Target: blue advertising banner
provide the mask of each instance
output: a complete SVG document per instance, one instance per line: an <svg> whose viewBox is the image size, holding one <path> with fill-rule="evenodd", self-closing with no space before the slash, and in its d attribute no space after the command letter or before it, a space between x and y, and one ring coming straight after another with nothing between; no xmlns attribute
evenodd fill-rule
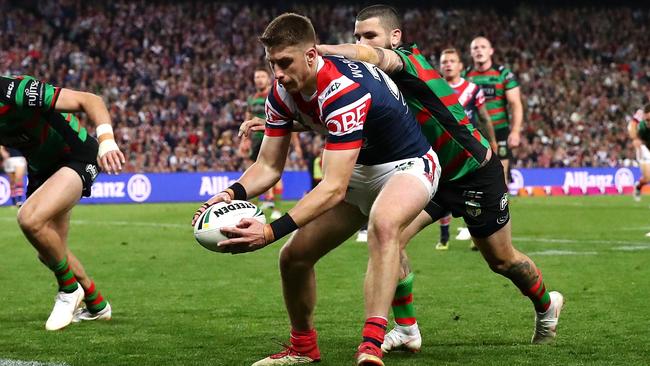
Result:
<svg viewBox="0 0 650 366"><path fill-rule="evenodd" d="M215 194L224 190L241 176L240 172L203 172L201 173L157 173L112 175L100 174L92 187L92 197L82 199L81 204L122 203L184 202L203 202ZM283 198L291 200L300 199L311 187L311 180L308 172L285 172L282 177L284 188ZM4 176L0 176L0 205L11 205L9 181Z"/></svg>
<svg viewBox="0 0 650 366"><path fill-rule="evenodd" d="M157 173L112 175L100 174L92 188L92 197L80 200L85 204L118 203L186 202L202 202L218 192L222 191L240 177L241 173L235 172L206 172L202 173ZM574 187L580 188L584 193L589 188L595 187L602 191L609 187L615 187L621 193L624 187L633 186L634 182L639 179L640 173L639 168L579 168L521 169L512 169L511 173L513 180L509 188L514 195L520 188L560 186L567 190ZM283 177L284 189L283 198L291 200L300 199L311 187L309 172L284 172ZM9 182L5 176L0 176L0 205L11 204Z"/></svg>
<svg viewBox="0 0 650 366"><path fill-rule="evenodd" d="M631 187L640 176L640 172L639 168L633 167L625 167L621 168L552 168L542 169L538 168L528 169L511 169L512 182L509 186L511 193L516 193L520 188L537 187L561 187L567 190L571 188L578 188L585 192L589 188L595 187L602 191L609 187L614 187L620 192L626 187Z"/></svg>

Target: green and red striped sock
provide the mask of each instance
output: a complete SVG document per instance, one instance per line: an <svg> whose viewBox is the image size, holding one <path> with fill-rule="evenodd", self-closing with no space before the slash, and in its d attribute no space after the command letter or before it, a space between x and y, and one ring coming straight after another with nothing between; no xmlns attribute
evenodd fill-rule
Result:
<svg viewBox="0 0 650 366"><path fill-rule="evenodd" d="M414 276L414 273L410 273L409 275L398 283L392 304L392 308L395 320L398 325L409 326L416 323L415 310L413 303L413 297L412 292Z"/></svg>
<svg viewBox="0 0 650 366"><path fill-rule="evenodd" d="M542 313L547 311L551 303L550 295L546 289L544 284L541 272L540 272L538 268L538 273L539 277L538 281L529 289L522 291L524 295L530 298L534 305L536 312Z"/></svg>
<svg viewBox="0 0 650 366"><path fill-rule="evenodd" d="M94 282L91 281L90 287L86 288L88 289L84 288L85 292L85 296L84 301L88 310L92 313L96 313L104 309L107 305L107 301L103 298L101 294L96 288Z"/></svg>
<svg viewBox="0 0 650 366"><path fill-rule="evenodd" d="M63 260L49 268L54 272L59 286L59 292L71 293L77 290L79 285L76 278L73 273L68 264L67 257L64 257Z"/></svg>

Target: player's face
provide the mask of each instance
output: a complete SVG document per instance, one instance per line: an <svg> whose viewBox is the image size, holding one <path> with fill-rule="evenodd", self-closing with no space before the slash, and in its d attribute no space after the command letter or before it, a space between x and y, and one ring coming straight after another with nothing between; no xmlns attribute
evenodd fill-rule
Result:
<svg viewBox="0 0 650 366"><path fill-rule="evenodd" d="M317 50L313 47L287 46L282 48L277 47L265 48L266 56L275 78L281 84L291 93L303 90L307 84L315 79L316 74Z"/></svg>
<svg viewBox="0 0 650 366"><path fill-rule="evenodd" d="M460 75L461 69L462 69L462 65L458 56L456 53L446 53L441 56L440 63L440 68L445 79L450 80L455 78Z"/></svg>
<svg viewBox="0 0 650 366"><path fill-rule="evenodd" d="M263 90L267 88L270 84L270 77L268 73L264 71L259 70L254 72L254 80L255 88L258 90Z"/></svg>
<svg viewBox="0 0 650 366"><path fill-rule="evenodd" d="M381 25L379 18L375 17L360 21L356 21L355 24L354 35L357 44L368 45L374 47L380 47L390 49L392 48L391 37L390 33Z"/></svg>
<svg viewBox="0 0 650 366"><path fill-rule="evenodd" d="M489 41L484 38L480 37L473 40L470 46L471 56L475 63L484 63L490 60L493 53L493 50Z"/></svg>

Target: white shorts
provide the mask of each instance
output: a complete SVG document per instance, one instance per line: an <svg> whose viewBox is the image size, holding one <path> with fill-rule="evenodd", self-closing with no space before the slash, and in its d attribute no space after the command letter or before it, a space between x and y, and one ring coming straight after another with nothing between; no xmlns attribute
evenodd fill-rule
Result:
<svg viewBox="0 0 650 366"><path fill-rule="evenodd" d="M646 164L650 163L650 151L646 145L642 143L640 148L636 149L637 160L639 164Z"/></svg>
<svg viewBox="0 0 650 366"><path fill-rule="evenodd" d="M21 168L25 169L27 165L26 159L24 157L20 156L15 156L17 157L11 157L7 159L3 162L3 168L6 174L7 173L14 173L18 167L23 167Z"/></svg>
<svg viewBox="0 0 650 366"><path fill-rule="evenodd" d="M392 176L398 174L409 174L415 176L420 180L427 191L431 200L437 190L441 172L441 168L437 156L431 148L424 156L416 158L412 158L376 165L369 166L356 164L349 183L345 199L347 203L357 206L364 215L368 216L371 208L376 198L383 187Z"/></svg>

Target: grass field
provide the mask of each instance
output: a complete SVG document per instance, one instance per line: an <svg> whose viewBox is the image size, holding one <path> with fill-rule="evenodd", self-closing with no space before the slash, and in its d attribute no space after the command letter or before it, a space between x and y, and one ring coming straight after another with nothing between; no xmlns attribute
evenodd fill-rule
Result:
<svg viewBox="0 0 650 366"><path fill-rule="evenodd" d="M278 243L259 252L238 256L210 253L194 242L188 223L196 204L81 206L75 209L69 243L114 308L112 322L75 324L59 332L45 332L44 325L52 306L56 288L52 274L37 261L34 249L25 240L14 222L15 210L0 208L0 365L11 365L13 360L75 365L247 365L280 348L277 343L287 341L288 325L282 300L277 265ZM509 281L490 272L478 254L467 249L468 242L452 242L448 253L433 250L439 231L434 225L414 239L409 249L416 276L415 299L424 340L421 354L390 354L385 358L387 365L650 365L650 239L643 236L650 230L650 200L635 204L630 197L516 198L512 204L515 244L531 256L543 270L547 287L562 291L567 300L554 346L530 346L534 315L528 299L519 294ZM317 267L320 300L315 313L324 365L352 365L363 319L362 284L367 256L366 247L351 240L322 260ZM460 221L452 221L453 232Z"/></svg>

